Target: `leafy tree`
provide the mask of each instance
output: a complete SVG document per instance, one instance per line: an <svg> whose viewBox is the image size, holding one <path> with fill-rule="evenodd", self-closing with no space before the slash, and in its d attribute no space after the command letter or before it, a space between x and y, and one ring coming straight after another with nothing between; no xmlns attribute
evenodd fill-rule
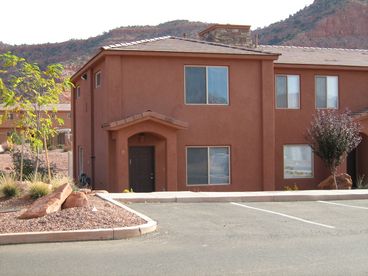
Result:
<svg viewBox="0 0 368 276"><path fill-rule="evenodd" d="M10 53L0 54L0 99L4 106L8 112L15 112L19 114L17 122L17 127L19 130L22 143L22 154L25 141L29 142L32 148L36 153L35 178L37 177L39 162L39 154L41 149L44 148L49 177L51 180L51 174L47 148L47 140L56 134L56 125L63 125L63 120L57 117L57 110L56 106L59 102L59 97L61 93L72 85L70 81L62 76L63 68L62 64L54 64L47 66L46 70L41 70L37 64L29 63L24 59L16 56ZM23 156L21 159L21 167L23 167ZM23 179L22 169L19 177Z"/></svg>
<svg viewBox="0 0 368 276"><path fill-rule="evenodd" d="M357 147L361 140L359 133L360 125L356 122L355 122L348 111L340 113L337 110L318 110L311 123L310 127L307 131L307 139L315 154L321 158L333 176L335 187L337 190L336 174L337 168L352 150Z"/></svg>

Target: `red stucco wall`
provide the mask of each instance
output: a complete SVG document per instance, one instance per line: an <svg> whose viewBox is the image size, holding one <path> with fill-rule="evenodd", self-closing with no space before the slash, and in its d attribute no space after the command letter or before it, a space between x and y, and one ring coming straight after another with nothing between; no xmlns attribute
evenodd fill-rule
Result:
<svg viewBox="0 0 368 276"><path fill-rule="evenodd" d="M339 110L343 111L347 108L352 111L360 111L368 106L368 71L352 71L333 69L328 70L316 69L276 68L274 74L291 74L300 76L300 109L276 109L275 113L276 121L276 129L275 133L276 143L276 189L282 189L286 186L292 186L295 184L302 189L311 189L316 188L320 181L329 176L329 174L321 160L316 155L314 158L314 177L307 179L283 179L283 145L288 144L305 144L305 138L306 130L309 126L313 115L316 111L315 104L315 75L338 76L339 80ZM340 166L339 171L346 172L346 162Z"/></svg>
<svg viewBox="0 0 368 276"><path fill-rule="evenodd" d="M177 163L177 170L167 170L170 159L164 160L164 153L156 156L160 167L155 169L165 173L156 172L157 178L156 190L173 189L183 190L226 191L248 191L281 189L296 184L302 189L312 189L329 174L318 157L314 157L314 177L307 179L283 179L283 144L305 144L304 136L315 110L314 75L339 75L339 109L343 110L347 107L356 112L368 106L368 71L329 69L301 69L296 66L284 66L274 65L272 60L208 57L162 56L119 54L114 54L103 56L91 67L86 69L88 80L75 79L76 84L81 86L81 98L74 100L75 119L74 134L75 139L74 150L80 145L84 147L84 156L85 172L94 178L95 188L102 188L119 192L124 188L128 188L127 161L126 149L129 138L102 128L103 124L123 119L130 116L149 110L189 123L188 129L176 131L175 150L164 149L162 141L153 139L149 143L156 145L159 152L170 151ZM206 65L229 66L229 106L197 105L184 105L184 65ZM230 164L231 185L222 185L186 186L186 146L230 146L231 155ZM300 109L294 110L275 109L274 98L274 84L275 74L295 74L300 75L301 96ZM97 71L101 71L102 84L100 88L93 88L93 76ZM340 171L346 171L346 164L342 164ZM136 127L132 134L139 133L139 126ZM171 178L168 173L175 173L175 178ZM129 142L135 145L134 137ZM94 173L92 173L92 162L94 162ZM176 183L171 183L169 179L175 179ZM77 158L75 153L75 168L77 164Z"/></svg>
<svg viewBox="0 0 368 276"><path fill-rule="evenodd" d="M95 176L95 184L98 189L115 186L109 179L109 172L115 165L108 155L109 147L116 147L109 137L108 132L101 128L102 124L121 119L148 110L154 111L188 123L188 129L178 131L177 136L177 182L177 189L182 190L211 190L215 191L226 190L263 190L263 162L268 160L273 165L272 137L273 125L273 61L222 59L169 57L107 56L104 62L94 67L93 72L101 70L102 74L102 87L92 90L94 102ZM184 65L214 65L229 66L229 105L224 106L198 105L184 105ZM218 186L214 185L195 187L186 185L186 146L231 146L231 184L226 186ZM81 87L81 98L76 100L76 146L84 144L85 151L86 173L91 175L91 161L87 158L91 153L89 146L91 142L90 133L90 81L77 80ZM263 132L271 130L271 136L267 135L269 142L262 138ZM269 181L273 181L273 168L267 170ZM265 115L269 117L263 128L263 119ZM267 142L268 152L264 152L263 148ZM267 99L267 104L263 104L263 98ZM267 183L272 188L273 183Z"/></svg>

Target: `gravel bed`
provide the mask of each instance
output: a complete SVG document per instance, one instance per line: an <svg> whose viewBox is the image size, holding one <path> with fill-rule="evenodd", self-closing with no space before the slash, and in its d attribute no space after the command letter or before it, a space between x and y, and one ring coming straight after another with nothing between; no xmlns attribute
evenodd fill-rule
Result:
<svg viewBox="0 0 368 276"><path fill-rule="evenodd" d="M23 209L13 212L0 213L0 233L36 232L49 231L53 231L107 228L133 226L146 223L147 222L134 214L124 209L99 198L97 196L88 196L90 207L64 209L58 212L52 213L40 218L30 219L18 219L17 217L25 211L25 209L33 202L28 198L24 198L5 200L0 198L0 211L12 208L21 208ZM94 207L98 211L93 211Z"/></svg>

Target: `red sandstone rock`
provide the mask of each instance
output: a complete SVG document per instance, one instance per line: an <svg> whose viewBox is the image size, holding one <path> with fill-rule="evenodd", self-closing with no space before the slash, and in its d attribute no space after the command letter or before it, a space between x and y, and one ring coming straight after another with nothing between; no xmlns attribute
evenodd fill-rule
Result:
<svg viewBox="0 0 368 276"><path fill-rule="evenodd" d="M96 193L108 193L108 191L104 190L94 190L91 192Z"/></svg>
<svg viewBox="0 0 368 276"><path fill-rule="evenodd" d="M336 175L336 179L338 187L338 189L351 189L352 185L352 181L351 176L345 173L341 173L343 174ZM331 175L320 183L318 186L318 188L323 189L335 189L334 180L333 181L333 176Z"/></svg>
<svg viewBox="0 0 368 276"><path fill-rule="evenodd" d="M88 194L93 196L96 195L98 193L108 193L108 191L104 190L93 190Z"/></svg>
<svg viewBox="0 0 368 276"><path fill-rule="evenodd" d="M82 188L78 190L80 191L78 192L81 192L85 194L89 194L93 191L91 189L83 188Z"/></svg>
<svg viewBox="0 0 368 276"><path fill-rule="evenodd" d="M67 197L72 193L72 189L70 185L66 183L57 188L55 191L48 195L40 198L33 203L24 213L19 216L20 219L27 219L41 217L47 214L55 212L61 209L61 206L64 202Z"/></svg>
<svg viewBox="0 0 368 276"><path fill-rule="evenodd" d="M79 207L85 207L89 205L89 202L87 197L85 193L83 192L72 192L65 201L62 206L62 209L72 208Z"/></svg>

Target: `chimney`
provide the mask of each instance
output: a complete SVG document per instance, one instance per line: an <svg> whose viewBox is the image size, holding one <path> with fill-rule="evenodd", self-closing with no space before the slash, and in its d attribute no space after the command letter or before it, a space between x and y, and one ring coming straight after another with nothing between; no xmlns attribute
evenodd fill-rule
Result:
<svg viewBox="0 0 368 276"><path fill-rule="evenodd" d="M227 25L219 24L215 24L204 30L198 34L201 39L209 42L213 42L231 45L244 47L251 48L255 47L252 40L251 36L250 25L235 25L225 24Z"/></svg>

